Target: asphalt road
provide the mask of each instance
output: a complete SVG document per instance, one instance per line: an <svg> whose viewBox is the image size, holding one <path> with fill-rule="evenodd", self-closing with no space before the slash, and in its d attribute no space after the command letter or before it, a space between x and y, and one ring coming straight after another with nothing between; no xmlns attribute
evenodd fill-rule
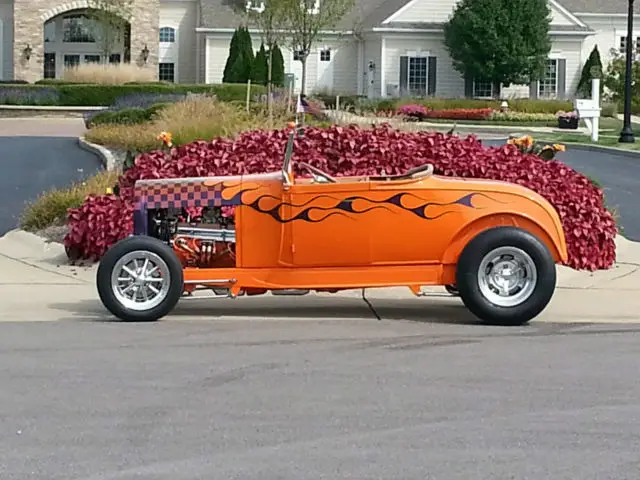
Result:
<svg viewBox="0 0 640 480"><path fill-rule="evenodd" d="M634 156L583 150L569 145L566 151L558 153L557 159L574 169L597 180L603 187L606 201L608 206L618 208L620 216L620 222L624 229L623 233L626 238L635 241L640 241L640 156ZM502 145L505 140L484 140L483 143L490 145Z"/></svg>
<svg viewBox="0 0 640 480"><path fill-rule="evenodd" d="M102 168L99 159L93 154L80 149L77 145L77 137L31 136L0 136L0 164L2 171L0 178L0 236L17 227L21 215L27 203L36 199L40 193L55 188L65 187L96 173Z"/></svg>
<svg viewBox="0 0 640 480"><path fill-rule="evenodd" d="M637 380L638 327L536 324L514 329L402 321L352 320L279 320L269 318L210 322L167 321L150 324L99 323L90 321L1 324L0 349L0 477L4 480L185 480L206 479L279 480L355 479L424 480L539 479L570 480L637 479L640 466L640 384Z"/></svg>

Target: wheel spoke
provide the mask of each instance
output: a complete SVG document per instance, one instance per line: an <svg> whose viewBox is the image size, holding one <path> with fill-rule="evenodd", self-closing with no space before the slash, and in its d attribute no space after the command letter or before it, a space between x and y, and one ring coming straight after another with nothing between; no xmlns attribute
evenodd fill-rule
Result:
<svg viewBox="0 0 640 480"><path fill-rule="evenodd" d="M142 297L144 301L148 301L149 299L148 293L147 292L147 288L145 287L141 287Z"/></svg>
<svg viewBox="0 0 640 480"><path fill-rule="evenodd" d="M122 268L125 272L131 276L131 278L136 278L137 276L136 272L131 270L128 266L124 265Z"/></svg>
<svg viewBox="0 0 640 480"><path fill-rule="evenodd" d="M150 284L148 286L149 290L150 290L156 295L158 295L160 292L154 285Z"/></svg>
<svg viewBox="0 0 640 480"><path fill-rule="evenodd" d="M149 274L147 273L148 267L150 262L148 258L145 258L142 269L142 271L141 273L145 276Z"/></svg>

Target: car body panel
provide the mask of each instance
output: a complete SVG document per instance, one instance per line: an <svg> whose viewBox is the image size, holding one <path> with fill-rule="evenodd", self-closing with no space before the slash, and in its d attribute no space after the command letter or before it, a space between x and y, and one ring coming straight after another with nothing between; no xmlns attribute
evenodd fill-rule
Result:
<svg viewBox="0 0 640 480"><path fill-rule="evenodd" d="M561 222L553 206L538 194L519 185L496 181L433 176L380 180L367 177L341 177L334 183L316 183L306 178L293 178L292 184L286 184L282 171L262 174L220 177L144 180L135 183L134 229L136 234L145 234L147 230L147 212L153 208L235 206L236 250L236 267L231 269L185 269L185 282L204 283L208 280L232 280L245 286L271 288L349 288L369 286L447 284L455 274L455 262L469 240L485 229L503 225L518 226L531 232L546 244L556 261L566 261L567 253Z"/></svg>

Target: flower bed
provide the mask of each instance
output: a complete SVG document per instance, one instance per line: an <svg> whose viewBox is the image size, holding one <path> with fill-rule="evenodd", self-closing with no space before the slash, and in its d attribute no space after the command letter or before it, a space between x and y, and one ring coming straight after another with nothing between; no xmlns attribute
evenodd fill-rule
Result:
<svg viewBox="0 0 640 480"><path fill-rule="evenodd" d="M507 181L527 186L545 197L557 210L561 218L567 241L569 257L567 264L573 268L593 270L610 268L615 260L615 237L617 230L613 217L603 204L603 193L588 178L557 161L546 161L535 155L522 153L515 144L487 148L473 136L463 139L455 136L429 132L401 132L384 125L369 130L355 127L308 128L303 137L296 140L293 160L303 160L336 176L374 174L383 170L388 174L398 174L425 162L433 163L437 175L483 178ZM168 178L265 172L281 169L288 130L244 132L233 139L217 138L209 142L200 141L170 149L170 153L160 150L139 155L134 166L119 179L120 197L110 195L89 197L81 208L70 210L69 221L70 231L64 242L73 257L99 259L111 245L132 232L132 197L135 180L149 178Z"/></svg>
<svg viewBox="0 0 640 480"><path fill-rule="evenodd" d="M489 120L495 111L491 108L461 109L452 109L436 110L430 109L422 105L414 104L409 104L398 107L396 112L409 120L416 121L421 121L431 119L470 120Z"/></svg>

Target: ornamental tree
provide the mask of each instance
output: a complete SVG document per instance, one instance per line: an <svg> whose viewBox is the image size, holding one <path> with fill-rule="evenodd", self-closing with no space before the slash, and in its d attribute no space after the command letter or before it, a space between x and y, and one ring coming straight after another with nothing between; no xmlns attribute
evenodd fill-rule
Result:
<svg viewBox="0 0 640 480"><path fill-rule="evenodd" d="M453 14L444 27L444 42L453 63L454 68L464 76L479 81L489 81L495 84L502 83L506 88L510 85L540 79L544 71L551 46L549 35L551 13L546 0L461 0L456 7Z"/></svg>
<svg viewBox="0 0 640 480"><path fill-rule="evenodd" d="M251 79L252 83L262 85L266 85L268 80L267 77L268 68L267 59L267 54L265 48L264 43L262 43L253 63L251 73Z"/></svg>
<svg viewBox="0 0 640 480"><path fill-rule="evenodd" d="M231 5L235 11L246 18L248 23L256 27L260 32L262 42L266 47L266 59L267 69L266 73L267 95L269 118L270 124L272 121L272 102L273 58L274 48L277 43L283 40L286 34L286 25L287 17L285 14L286 0L231 0Z"/></svg>
<svg viewBox="0 0 640 480"><path fill-rule="evenodd" d="M269 51L268 58L270 58L271 72L271 84L278 87L284 87L285 74L284 59L281 51L277 43Z"/></svg>
<svg viewBox="0 0 640 480"><path fill-rule="evenodd" d="M223 75L223 83L245 83L251 78L251 71L254 59L252 43L250 35L246 27L238 27L234 33L230 42L229 53Z"/></svg>
<svg viewBox="0 0 640 480"><path fill-rule="evenodd" d="M305 94L307 59L315 42L321 38L323 31L334 29L336 25L354 6L355 0L282 0L285 4L284 12L287 20L287 28L289 32L287 39L293 51L297 52L297 56L302 65L301 93Z"/></svg>
<svg viewBox="0 0 640 480"><path fill-rule="evenodd" d="M602 78L603 74L603 67L597 45L595 45L583 67L580 80L576 92L579 97L587 98L591 96L591 91L592 89L591 82L593 78ZM604 85L601 82L600 89L601 95L602 93Z"/></svg>
<svg viewBox="0 0 640 480"><path fill-rule="evenodd" d="M100 51L105 61L108 61L111 54L117 50L132 17L133 11L133 0L88 0L87 16L90 22L91 28L91 32Z"/></svg>

